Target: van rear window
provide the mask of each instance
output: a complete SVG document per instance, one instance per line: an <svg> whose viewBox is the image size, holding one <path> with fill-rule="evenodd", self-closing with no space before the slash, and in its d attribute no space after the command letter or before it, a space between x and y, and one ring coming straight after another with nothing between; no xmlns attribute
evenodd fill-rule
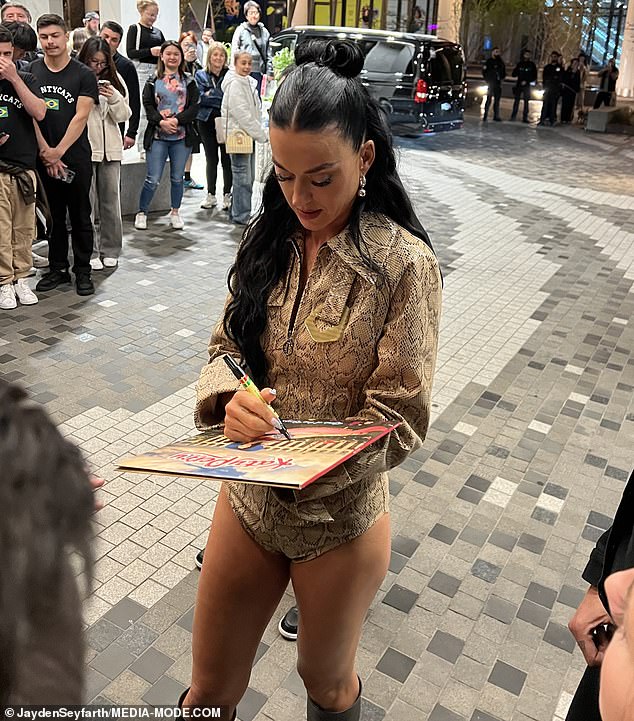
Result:
<svg viewBox="0 0 634 721"><path fill-rule="evenodd" d="M461 84L463 81L463 67L464 63L462 53L459 48L452 46L445 46L437 48L431 48L429 62L429 74L432 83L439 84Z"/></svg>
<svg viewBox="0 0 634 721"><path fill-rule="evenodd" d="M412 62L414 55L414 45L410 43L398 42L379 41L370 49L366 56L364 67L365 70L372 73L401 73L405 74L412 73Z"/></svg>

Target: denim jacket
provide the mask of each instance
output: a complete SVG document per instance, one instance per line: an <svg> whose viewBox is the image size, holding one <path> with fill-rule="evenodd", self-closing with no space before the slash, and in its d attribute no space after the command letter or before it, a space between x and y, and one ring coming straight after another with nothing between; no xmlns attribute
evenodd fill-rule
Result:
<svg viewBox="0 0 634 721"><path fill-rule="evenodd" d="M200 96L200 103L197 118L198 121L206 122L211 118L219 117L221 113L221 108L223 95L222 82L229 69L223 68L219 77L214 76L205 70L198 70L195 74L195 80L199 90Z"/></svg>

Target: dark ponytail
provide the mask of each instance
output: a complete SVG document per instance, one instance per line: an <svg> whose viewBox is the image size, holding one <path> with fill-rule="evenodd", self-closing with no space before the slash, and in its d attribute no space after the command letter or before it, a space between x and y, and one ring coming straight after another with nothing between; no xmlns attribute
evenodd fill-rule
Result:
<svg viewBox="0 0 634 721"><path fill-rule="evenodd" d="M313 41L301 43L296 50L297 68L291 72L277 90L270 112L270 125L280 128L291 128L296 131L316 132L328 128L336 128L357 152L368 139L375 144L375 159L366 176L366 196L355 200L348 225L354 244L368 268L382 278L382 270L368 253L360 228L362 212L382 213L431 246L429 239L415 213L397 172L392 137L382 110L370 96L358 77L365 60L357 44L347 41ZM229 275L230 300L225 312L224 331L236 343L256 383L266 386L268 367L260 339L266 327L268 298L272 290L288 270L293 251L289 240L301 230L301 224L285 199L272 169L265 182L261 207L255 219L249 224Z"/></svg>

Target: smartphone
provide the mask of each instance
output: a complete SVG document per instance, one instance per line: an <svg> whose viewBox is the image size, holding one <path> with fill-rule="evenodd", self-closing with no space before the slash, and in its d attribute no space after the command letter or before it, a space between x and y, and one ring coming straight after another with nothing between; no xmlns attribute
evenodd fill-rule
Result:
<svg viewBox="0 0 634 721"><path fill-rule="evenodd" d="M69 168L65 168L62 175L58 175L58 179L65 183L69 184L73 182L76 174L73 170Z"/></svg>
<svg viewBox="0 0 634 721"><path fill-rule="evenodd" d="M111 85L111 82L107 80L98 80L98 85L103 86L107 86Z"/></svg>
<svg viewBox="0 0 634 721"><path fill-rule="evenodd" d="M0 138L2 138L8 135L9 134L5 131L0 131Z"/></svg>

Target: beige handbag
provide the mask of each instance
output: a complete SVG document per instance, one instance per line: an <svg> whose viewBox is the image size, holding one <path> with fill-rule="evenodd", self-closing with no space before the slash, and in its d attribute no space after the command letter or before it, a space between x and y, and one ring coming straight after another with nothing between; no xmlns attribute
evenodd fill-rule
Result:
<svg viewBox="0 0 634 721"><path fill-rule="evenodd" d="M228 133L225 141L226 151L229 154L252 154L254 149L253 138L244 131L239 129L235 129Z"/></svg>

